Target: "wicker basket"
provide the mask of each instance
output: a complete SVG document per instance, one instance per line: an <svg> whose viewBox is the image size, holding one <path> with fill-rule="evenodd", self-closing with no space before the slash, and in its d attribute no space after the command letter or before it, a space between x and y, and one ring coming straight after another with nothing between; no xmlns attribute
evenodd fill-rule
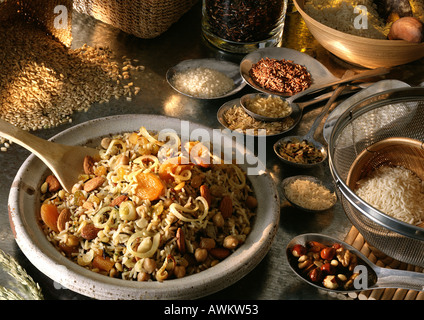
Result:
<svg viewBox="0 0 424 320"><path fill-rule="evenodd" d="M101 21L109 24L123 31L141 38L154 38L165 32L174 23L195 4L197 0L101 0L74 0L74 9L78 12L87 14Z"/></svg>

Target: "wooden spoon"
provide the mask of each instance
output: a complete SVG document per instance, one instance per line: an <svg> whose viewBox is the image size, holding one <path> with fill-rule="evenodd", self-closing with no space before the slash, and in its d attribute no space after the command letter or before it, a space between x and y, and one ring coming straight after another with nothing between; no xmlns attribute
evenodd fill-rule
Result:
<svg viewBox="0 0 424 320"><path fill-rule="evenodd" d="M0 136L5 138L20 145L34 154L47 165L59 181L62 186L67 192L71 192L73 186L77 181L79 176L83 171L83 162L85 155L93 156L98 155L98 150L91 148L79 146L69 146L56 143L35 136L26 131L16 127L5 121L0 119Z"/></svg>

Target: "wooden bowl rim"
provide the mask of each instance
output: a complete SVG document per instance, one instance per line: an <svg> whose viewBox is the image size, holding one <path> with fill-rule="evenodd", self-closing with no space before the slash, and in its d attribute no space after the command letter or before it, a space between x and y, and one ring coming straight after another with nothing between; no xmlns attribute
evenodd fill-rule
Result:
<svg viewBox="0 0 424 320"><path fill-rule="evenodd" d="M402 47L411 47L415 48L424 47L424 42L420 43L414 43L403 40L398 40L378 39L368 38L350 34L335 29L321 23L314 19L306 13L303 9L305 0L293 0L296 8L305 20L313 24L318 28L323 30L328 33L333 33L336 37L343 38L350 38L347 40L354 42L362 43L367 45L378 46L391 47L395 46Z"/></svg>

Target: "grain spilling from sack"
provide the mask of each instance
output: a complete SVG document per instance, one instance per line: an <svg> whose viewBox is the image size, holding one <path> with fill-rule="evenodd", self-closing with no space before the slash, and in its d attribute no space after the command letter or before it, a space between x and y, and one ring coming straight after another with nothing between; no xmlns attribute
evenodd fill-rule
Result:
<svg viewBox="0 0 424 320"><path fill-rule="evenodd" d="M124 97L131 99L140 89L131 84L131 73L142 70L141 66L135 67L128 58L121 67L115 60L112 53L108 48L92 47L85 45L79 48L69 49L41 30L28 23L15 21L12 23L1 23L0 28L0 101L0 118L24 130L36 130L54 127L72 121L71 115L75 112L86 111L95 103L103 103L113 99ZM1 139L2 151L6 150L8 146L5 139Z"/></svg>

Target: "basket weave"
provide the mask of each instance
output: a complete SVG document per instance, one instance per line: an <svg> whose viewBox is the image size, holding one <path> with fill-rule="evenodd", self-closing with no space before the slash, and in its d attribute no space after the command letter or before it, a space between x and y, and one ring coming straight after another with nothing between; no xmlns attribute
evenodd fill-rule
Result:
<svg viewBox="0 0 424 320"><path fill-rule="evenodd" d="M123 31L141 38L154 38L163 33L195 4L198 0L103 0L74 0L74 9L78 12L87 14L101 21L111 25Z"/></svg>

